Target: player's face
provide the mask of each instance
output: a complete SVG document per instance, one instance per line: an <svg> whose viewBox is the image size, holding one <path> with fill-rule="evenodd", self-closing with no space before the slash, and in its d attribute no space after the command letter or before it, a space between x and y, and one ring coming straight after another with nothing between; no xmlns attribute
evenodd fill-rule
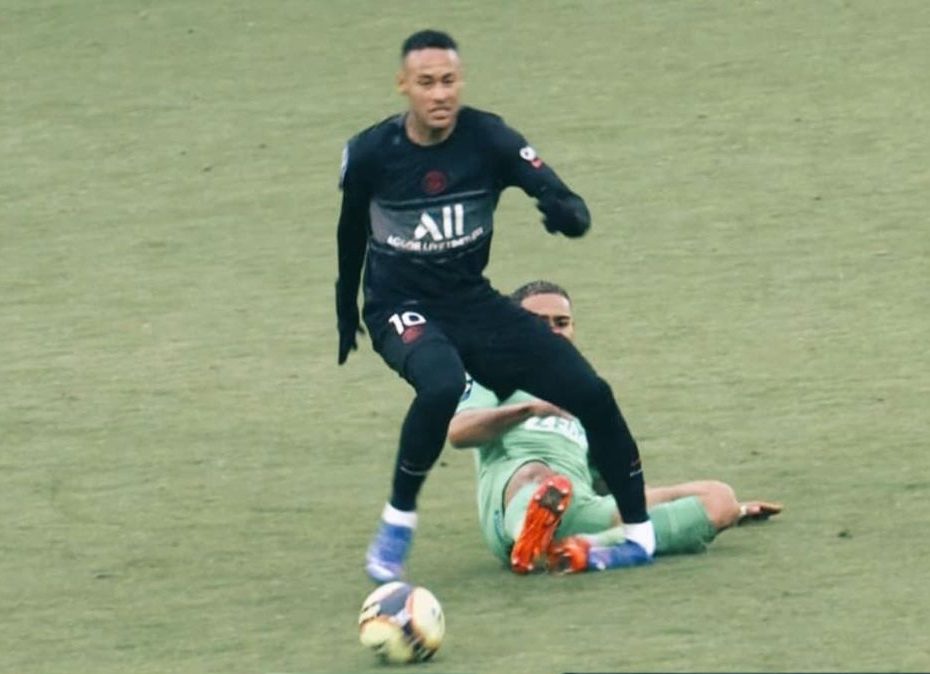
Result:
<svg viewBox="0 0 930 674"><path fill-rule="evenodd" d="M458 55L454 50L429 48L412 51L406 55L398 78L398 88L408 99L411 112L419 125L428 130L441 132L453 127L459 107L459 98L462 85L461 67Z"/></svg>
<svg viewBox="0 0 930 674"><path fill-rule="evenodd" d="M574 322L572 314L571 304L568 299L559 294L551 293L531 295L521 301L521 307L545 319L554 333L573 341L574 335Z"/></svg>

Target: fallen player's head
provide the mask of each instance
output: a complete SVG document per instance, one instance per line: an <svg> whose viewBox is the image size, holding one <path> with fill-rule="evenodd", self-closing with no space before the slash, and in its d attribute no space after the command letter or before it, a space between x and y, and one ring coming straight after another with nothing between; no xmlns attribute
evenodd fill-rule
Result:
<svg viewBox="0 0 930 674"><path fill-rule="evenodd" d="M511 293L511 299L525 309L543 318L549 325L553 332L573 342L575 325L572 310L571 300L566 290L557 284L543 280L537 280L523 285Z"/></svg>

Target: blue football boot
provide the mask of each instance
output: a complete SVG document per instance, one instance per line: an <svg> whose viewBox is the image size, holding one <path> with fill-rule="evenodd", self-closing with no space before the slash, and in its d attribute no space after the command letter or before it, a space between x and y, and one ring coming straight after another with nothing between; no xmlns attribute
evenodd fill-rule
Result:
<svg viewBox="0 0 930 674"><path fill-rule="evenodd" d="M588 570L602 570L638 566L651 563L653 559L641 545L629 540L627 540L619 544L608 547L591 547L588 553L587 566Z"/></svg>
<svg viewBox="0 0 930 674"><path fill-rule="evenodd" d="M412 544L414 530L409 527L394 525L381 521L378 531L367 550L365 570L369 577L376 583L385 583L402 579L404 570L403 566Z"/></svg>

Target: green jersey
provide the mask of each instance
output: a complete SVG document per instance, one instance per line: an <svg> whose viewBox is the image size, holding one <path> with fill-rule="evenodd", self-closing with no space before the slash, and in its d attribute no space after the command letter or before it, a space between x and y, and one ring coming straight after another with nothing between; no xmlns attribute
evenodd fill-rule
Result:
<svg viewBox="0 0 930 674"><path fill-rule="evenodd" d="M558 416L532 417L515 426L493 441L478 448L476 459L479 473L498 462L522 459L573 468L575 472L588 472L588 443L584 429L576 419L568 419ZM468 410L490 409L537 400L528 393L517 391L505 400L498 399L496 394L470 379L456 413Z"/></svg>
<svg viewBox="0 0 930 674"><path fill-rule="evenodd" d="M490 521L502 508L503 491L510 476L522 464L533 461L544 462L557 472L565 474L575 482L590 485L593 479L588 463L588 443L584 429L578 421L557 416L532 417L515 426L491 442L476 448L478 513L482 521ZM536 400L533 396L521 391L516 392L505 400L501 400L491 391L470 379L456 412L468 410L494 409L502 406Z"/></svg>

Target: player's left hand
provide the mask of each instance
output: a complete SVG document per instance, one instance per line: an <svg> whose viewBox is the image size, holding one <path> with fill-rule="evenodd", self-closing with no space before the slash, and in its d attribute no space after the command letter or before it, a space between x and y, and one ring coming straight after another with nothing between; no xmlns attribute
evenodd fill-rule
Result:
<svg viewBox="0 0 930 674"><path fill-rule="evenodd" d="M339 366L345 363L350 352L357 350L357 335L365 335L364 330L358 322L357 315L354 326L349 322L344 323L340 320L338 324L339 340L338 362Z"/></svg>
<svg viewBox="0 0 930 674"><path fill-rule="evenodd" d="M549 233L561 233L570 238L576 238L584 235L590 227L590 215L583 200L573 195L566 197L557 197L543 194L537 202L537 208L543 213L543 224Z"/></svg>

